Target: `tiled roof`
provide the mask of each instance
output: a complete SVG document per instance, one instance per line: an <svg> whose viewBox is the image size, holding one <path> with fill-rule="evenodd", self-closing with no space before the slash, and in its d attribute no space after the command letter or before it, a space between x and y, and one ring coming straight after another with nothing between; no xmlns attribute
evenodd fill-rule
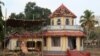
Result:
<svg viewBox="0 0 100 56"><path fill-rule="evenodd" d="M16 19L8 19L4 22L6 22L6 26L15 27L31 27L39 25L42 25L44 21L45 20L28 20Z"/></svg>
<svg viewBox="0 0 100 56"><path fill-rule="evenodd" d="M54 11L49 17L51 18L56 17L71 17L76 18L76 15L73 13L66 7L62 4L59 8Z"/></svg>
<svg viewBox="0 0 100 56"><path fill-rule="evenodd" d="M33 38L34 37L35 38L36 37L38 33L33 33L29 32L17 33L17 32L9 35L11 36L8 37L13 38Z"/></svg>
<svg viewBox="0 0 100 56"><path fill-rule="evenodd" d="M85 36L85 34L83 32L79 31L68 31L60 32L62 31L56 32L53 31L49 32L44 32L43 35L46 36Z"/></svg>
<svg viewBox="0 0 100 56"><path fill-rule="evenodd" d="M39 38L39 36L85 36L85 34L83 32L79 31L56 31L58 32L54 31L45 31L47 32L37 33L27 32L19 33L15 32L17 33L10 34L10 36L8 37L13 38Z"/></svg>

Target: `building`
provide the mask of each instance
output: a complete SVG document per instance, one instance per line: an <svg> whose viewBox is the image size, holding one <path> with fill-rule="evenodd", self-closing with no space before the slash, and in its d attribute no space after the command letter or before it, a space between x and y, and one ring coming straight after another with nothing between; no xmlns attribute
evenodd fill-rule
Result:
<svg viewBox="0 0 100 56"><path fill-rule="evenodd" d="M21 34L15 33L10 36L11 37L9 45L7 46L9 50L21 49L20 48L18 44L18 42L24 42L24 43L27 47L28 50L39 49L42 53L45 56L49 56L47 55L51 56L56 55L64 56L66 55L66 51L69 49L70 50L76 50L80 51L83 46L83 41L84 35L83 31L81 27L77 25L74 25L74 20L76 17L77 16L73 13L66 7L63 4L58 8L49 16L50 18L50 20L51 24L47 26L42 28L42 32L38 33L33 33L25 32Z"/></svg>
<svg viewBox="0 0 100 56"><path fill-rule="evenodd" d="M95 16L95 20L98 21L98 26L100 26L100 16Z"/></svg>

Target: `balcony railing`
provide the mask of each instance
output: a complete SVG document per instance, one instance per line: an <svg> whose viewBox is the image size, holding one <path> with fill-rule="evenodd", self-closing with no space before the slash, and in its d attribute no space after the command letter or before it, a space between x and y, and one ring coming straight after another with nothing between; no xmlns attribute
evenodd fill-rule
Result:
<svg viewBox="0 0 100 56"><path fill-rule="evenodd" d="M82 27L78 25L63 25L65 26L56 25L52 26L54 25L51 25L44 27L43 30L79 30L83 31Z"/></svg>

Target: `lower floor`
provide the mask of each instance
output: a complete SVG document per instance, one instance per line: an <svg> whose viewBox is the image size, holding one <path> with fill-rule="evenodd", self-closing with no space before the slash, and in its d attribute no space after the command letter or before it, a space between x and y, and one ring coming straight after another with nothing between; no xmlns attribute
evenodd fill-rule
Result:
<svg viewBox="0 0 100 56"><path fill-rule="evenodd" d="M51 36L47 37L35 38L24 38L20 40L21 39L15 38L10 39L10 41L7 47L9 50L19 50L21 46L21 45L22 42L25 44L23 45L22 46L26 46L29 51L35 50L38 49L40 51L66 51L67 49L72 50L79 50L79 51L83 49L83 39L80 37L74 37L68 36L70 37L64 36Z"/></svg>

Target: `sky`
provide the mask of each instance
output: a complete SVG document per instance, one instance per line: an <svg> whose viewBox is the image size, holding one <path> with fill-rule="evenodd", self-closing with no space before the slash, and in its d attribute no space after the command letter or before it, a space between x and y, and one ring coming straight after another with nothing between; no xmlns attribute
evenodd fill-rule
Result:
<svg viewBox="0 0 100 56"><path fill-rule="evenodd" d="M5 11L7 11L7 17L13 12L15 12L17 14L21 12L24 12L24 10L26 3L31 2L29 1L36 2L36 6L37 5L41 7L50 9L52 12L58 8L61 4L63 4L77 16L77 18L76 18L74 23L77 24L79 24L80 16L84 14L82 13L87 9L88 9L94 12L94 15L99 16L100 16L100 0L0 0L3 1L5 4L5 6L2 6L3 14L5 17L6 13Z"/></svg>

